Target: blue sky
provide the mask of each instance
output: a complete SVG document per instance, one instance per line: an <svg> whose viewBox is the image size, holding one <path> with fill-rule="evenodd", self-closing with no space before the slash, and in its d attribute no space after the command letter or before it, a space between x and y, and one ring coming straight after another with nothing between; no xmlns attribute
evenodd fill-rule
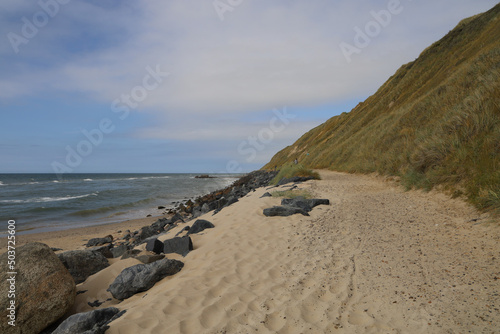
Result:
<svg viewBox="0 0 500 334"><path fill-rule="evenodd" d="M179 172L243 172L260 168L280 149L292 143L304 133L333 116L349 110L369 96L403 64L413 60L429 45L443 36L464 18L491 9L498 1L476 0L411 1L329 0L238 0L105 1L51 0L30 1L4 0L0 4L0 172ZM351 45L357 52L347 52L341 45ZM359 30L365 37L357 36Z"/></svg>

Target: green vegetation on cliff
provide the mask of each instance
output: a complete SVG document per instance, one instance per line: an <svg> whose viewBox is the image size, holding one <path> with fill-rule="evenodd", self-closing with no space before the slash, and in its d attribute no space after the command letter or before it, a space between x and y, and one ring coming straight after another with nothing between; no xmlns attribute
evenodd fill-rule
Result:
<svg viewBox="0 0 500 334"><path fill-rule="evenodd" d="M307 168L319 168L358 173L376 173L400 176L405 187L429 189L438 186L456 196L464 195L480 209L495 209L500 211L500 3L489 11L464 20L443 38L422 52L418 59L401 67L377 92L351 111L332 118L302 136L297 142L277 153L264 168L287 165L296 158Z"/></svg>

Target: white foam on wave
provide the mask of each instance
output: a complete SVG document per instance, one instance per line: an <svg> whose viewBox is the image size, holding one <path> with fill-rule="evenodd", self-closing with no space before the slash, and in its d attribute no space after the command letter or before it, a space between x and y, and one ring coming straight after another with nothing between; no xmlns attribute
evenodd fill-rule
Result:
<svg viewBox="0 0 500 334"><path fill-rule="evenodd" d="M25 203L40 203L51 202L64 201L83 198L91 196L98 196L98 192L95 193L76 196L56 197L42 197L23 200L1 200L0 203L20 204Z"/></svg>
<svg viewBox="0 0 500 334"><path fill-rule="evenodd" d="M83 179L83 181L90 182L88 181L93 181L93 179L87 178L88 179Z"/></svg>

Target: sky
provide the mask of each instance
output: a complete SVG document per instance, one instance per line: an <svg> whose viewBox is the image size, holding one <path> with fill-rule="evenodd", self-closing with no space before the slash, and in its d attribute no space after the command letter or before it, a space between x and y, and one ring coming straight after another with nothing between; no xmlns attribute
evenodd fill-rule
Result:
<svg viewBox="0 0 500 334"><path fill-rule="evenodd" d="M0 5L0 173L84 173L105 172L164 173L177 172L208 173L246 172L260 168L279 150L291 144L303 134L331 117L350 110L371 95L402 65L414 60L424 49L454 28L461 19L486 11L498 2L487 0L306 0L147 0L41 0L37 1L1 0Z"/></svg>

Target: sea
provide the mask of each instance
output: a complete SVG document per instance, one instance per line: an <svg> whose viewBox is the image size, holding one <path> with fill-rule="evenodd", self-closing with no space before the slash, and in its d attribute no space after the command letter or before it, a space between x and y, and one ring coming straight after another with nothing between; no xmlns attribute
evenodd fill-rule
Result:
<svg viewBox="0 0 500 334"><path fill-rule="evenodd" d="M174 207L176 203L197 197L229 186L243 175L229 174L213 174L214 178L196 178L197 174L65 174L61 180L55 174L0 174L0 238L7 235L8 220L15 220L16 234L23 234L53 231L108 223L121 222L129 219L144 218L148 215L157 216L164 212L157 206L164 206L168 209Z"/></svg>

